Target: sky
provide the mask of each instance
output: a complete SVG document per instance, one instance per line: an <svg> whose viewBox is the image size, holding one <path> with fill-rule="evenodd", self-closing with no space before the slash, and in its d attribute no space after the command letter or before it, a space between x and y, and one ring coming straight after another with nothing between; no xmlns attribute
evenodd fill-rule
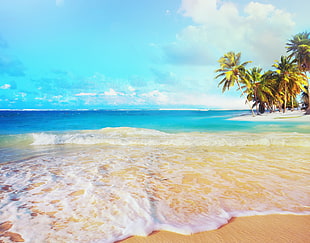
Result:
<svg viewBox="0 0 310 243"><path fill-rule="evenodd" d="M309 18L310 1L302 0L229 0L64 0L0 0L0 109L182 109L243 109L248 108L240 94L233 88L223 94L218 85L219 80L213 79L216 75L214 71L219 67L218 59L229 51L241 52L242 61L253 61L250 65L261 67L265 70L271 69L272 64L286 53L285 44L293 35L305 31L310 31Z"/></svg>

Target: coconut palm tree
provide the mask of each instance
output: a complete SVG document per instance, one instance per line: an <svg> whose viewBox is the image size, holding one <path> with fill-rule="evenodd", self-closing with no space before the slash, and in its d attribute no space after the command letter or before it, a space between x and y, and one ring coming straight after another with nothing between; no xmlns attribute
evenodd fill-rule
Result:
<svg viewBox="0 0 310 243"><path fill-rule="evenodd" d="M310 72L310 33L308 32L304 32L297 34L291 39L286 43L287 47L287 52L291 53L290 54L289 57L294 57L297 61L299 69L305 73ZM308 95L308 105L310 102L310 90L309 79L307 79ZM306 113L306 114L310 114L310 106L308 106Z"/></svg>
<svg viewBox="0 0 310 243"><path fill-rule="evenodd" d="M245 92L248 94L248 100L253 101L253 108L255 105L257 114L264 113L266 109L273 111L274 104L278 101L279 97L277 93L277 84L274 77L274 72L268 71L262 74L262 68L255 67L246 71L246 75L243 77L244 83L244 88L246 88Z"/></svg>
<svg viewBox="0 0 310 243"><path fill-rule="evenodd" d="M278 92L279 88L279 85L277 81L278 79L278 74L274 71L268 70L262 75L261 80L261 86L262 100L267 108L272 112L274 112L276 106L278 107L281 112L283 101L281 93Z"/></svg>
<svg viewBox="0 0 310 243"><path fill-rule="evenodd" d="M247 100L252 101L253 101L253 107L256 106L256 112L258 115L258 106L260 102L259 99L258 94L259 86L261 86L260 84L262 75L261 73L262 69L257 67L254 67L249 70L246 70L245 74L242 78L244 85L242 88L245 88L245 92L247 93Z"/></svg>
<svg viewBox="0 0 310 243"><path fill-rule="evenodd" d="M238 88L242 93L243 97L244 95L240 82L242 82L242 77L245 73L246 70L245 67L251 61L248 61L241 63L241 53L229 52L222 57L217 61L219 62L220 66L221 67L214 72L219 73L214 79L221 78L221 80L218 85L219 86L223 85L222 86L222 92L224 92L237 84ZM253 116L254 114L253 110L247 98L246 99L246 103L248 103L252 111Z"/></svg>
<svg viewBox="0 0 310 243"><path fill-rule="evenodd" d="M303 108L307 109L309 106L309 95L308 95L309 93L305 91L303 91L301 95L302 105L303 103ZM308 87L306 86L304 90L308 90Z"/></svg>
<svg viewBox="0 0 310 243"><path fill-rule="evenodd" d="M274 78L277 78L276 79L278 83L278 92L282 93L283 95L284 107L284 112L286 112L287 103L288 95L295 95L300 93L303 88L303 85L307 84L306 83L306 77L300 70L297 65L295 60L289 57L283 56L281 56L281 60L277 62L272 66L276 68Z"/></svg>

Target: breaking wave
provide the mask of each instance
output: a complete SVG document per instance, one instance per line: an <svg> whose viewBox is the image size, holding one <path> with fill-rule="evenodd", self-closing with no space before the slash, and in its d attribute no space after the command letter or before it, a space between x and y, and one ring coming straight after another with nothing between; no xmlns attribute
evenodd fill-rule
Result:
<svg viewBox="0 0 310 243"><path fill-rule="evenodd" d="M92 130L75 132L59 133L32 133L31 135L33 139L32 145L53 145L70 144L89 145L96 144L119 145L138 145L161 146L293 146L310 147L310 137L308 134L296 133L243 133L239 132L231 133L167 133L156 130L137 128L122 127L118 128L106 128L98 130Z"/></svg>

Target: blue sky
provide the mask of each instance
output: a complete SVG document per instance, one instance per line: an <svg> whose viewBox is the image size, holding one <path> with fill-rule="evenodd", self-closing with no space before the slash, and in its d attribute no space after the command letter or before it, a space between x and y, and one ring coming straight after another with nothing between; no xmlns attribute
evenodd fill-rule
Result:
<svg viewBox="0 0 310 243"><path fill-rule="evenodd" d="M241 52L243 61L249 60L253 61L252 65L270 69L275 60L285 53L285 43L292 35L304 31L309 31L309 1L299 0L292 1L264 0L255 1L237 0L78 0L0 0L0 109L123 109L146 108L247 108L239 93L233 90L222 94L221 89L217 87L214 70L218 68L217 59L228 51Z"/></svg>

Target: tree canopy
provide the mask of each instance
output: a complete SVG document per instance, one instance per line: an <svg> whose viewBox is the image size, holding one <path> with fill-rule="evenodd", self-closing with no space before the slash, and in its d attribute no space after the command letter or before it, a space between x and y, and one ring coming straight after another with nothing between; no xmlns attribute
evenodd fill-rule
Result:
<svg viewBox="0 0 310 243"><path fill-rule="evenodd" d="M253 67L250 69L246 69L246 65L252 62L250 61L241 62L241 53L229 52L223 55L218 61L220 68L214 71L217 73L215 79L220 79L218 86L222 86L222 93L237 85L237 88L245 98L245 102L249 104L251 109L256 106L256 114L263 113L267 108L270 112L277 110L286 112L287 108L293 109L298 105L297 98L302 92L302 97L301 102L303 107L307 109L306 114L310 113L310 108L309 81L307 77L307 72L310 72L310 32L302 32L292 37L286 44L288 56L281 56L279 61L276 61L272 66L273 69L263 72L262 68L258 67Z"/></svg>

